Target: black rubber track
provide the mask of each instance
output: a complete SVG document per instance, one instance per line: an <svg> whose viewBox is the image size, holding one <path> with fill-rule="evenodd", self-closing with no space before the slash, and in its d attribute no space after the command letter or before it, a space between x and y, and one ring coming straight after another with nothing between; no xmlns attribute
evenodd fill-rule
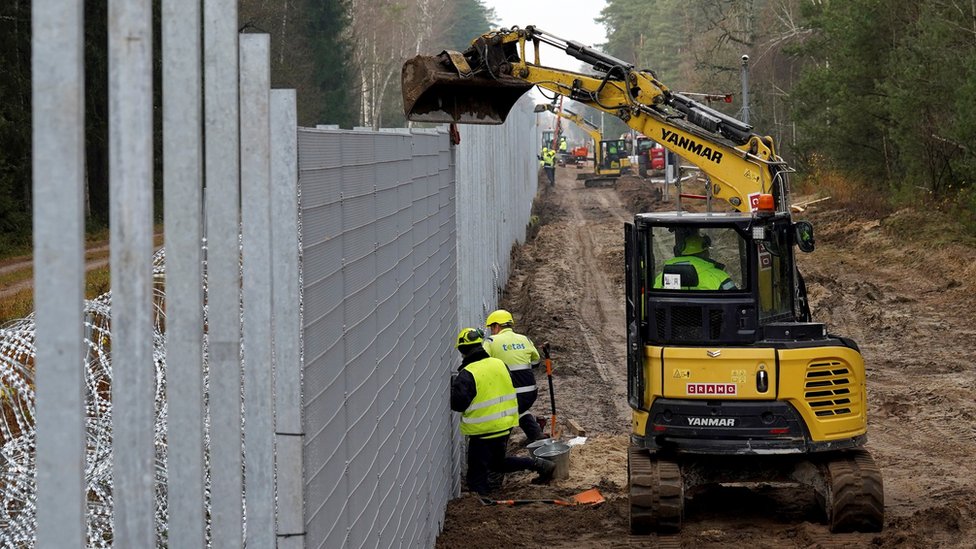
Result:
<svg viewBox="0 0 976 549"><path fill-rule="evenodd" d="M674 533L680 531L683 512L683 487L679 465L673 462L652 457L647 451L633 447L629 449L628 461L630 508L630 526L632 534L645 535L654 532L665 534Z"/></svg>
<svg viewBox="0 0 976 549"><path fill-rule="evenodd" d="M827 463L827 477L830 495L827 499L827 513L831 532L881 532L884 522L884 504L883 483L880 470L868 452L861 448L841 455Z"/></svg>

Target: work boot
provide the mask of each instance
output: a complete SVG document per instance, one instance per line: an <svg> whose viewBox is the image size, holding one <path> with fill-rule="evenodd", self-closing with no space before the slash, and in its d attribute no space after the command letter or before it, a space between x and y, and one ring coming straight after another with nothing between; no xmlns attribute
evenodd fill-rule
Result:
<svg viewBox="0 0 976 549"><path fill-rule="evenodd" d="M538 473L537 477L531 480L531 484L547 484L552 480L556 467L555 463L547 459L535 457L534 460L534 470Z"/></svg>

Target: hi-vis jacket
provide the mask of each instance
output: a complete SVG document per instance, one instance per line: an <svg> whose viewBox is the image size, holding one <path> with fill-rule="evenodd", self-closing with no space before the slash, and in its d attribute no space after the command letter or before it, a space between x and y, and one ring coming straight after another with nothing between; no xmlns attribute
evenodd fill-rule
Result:
<svg viewBox="0 0 976 549"><path fill-rule="evenodd" d="M682 289L699 290L735 290L736 286L727 273L714 261L692 255L688 256L677 256L665 261L663 265L686 264L691 264L695 269L698 276L698 285L693 287ZM656 277L653 288L663 288L663 272Z"/></svg>
<svg viewBox="0 0 976 549"><path fill-rule="evenodd" d="M542 153L542 162L545 167L553 167L555 159L556 153L554 150L546 148Z"/></svg>
<svg viewBox="0 0 976 549"><path fill-rule="evenodd" d="M529 338L521 334L516 333L510 328L505 328L485 342L489 355L504 361L511 373L512 380L518 397L519 411L520 415L524 415L537 398L538 392L534 373L532 367L538 363L540 356L535 346Z"/></svg>
<svg viewBox="0 0 976 549"><path fill-rule="evenodd" d="M497 359L489 357L486 352L480 350L464 360L458 374L452 382L451 393L451 409L462 413L461 422L461 432L465 435L483 438L494 438L506 435L518 424L518 409L514 386L504 363Z"/></svg>

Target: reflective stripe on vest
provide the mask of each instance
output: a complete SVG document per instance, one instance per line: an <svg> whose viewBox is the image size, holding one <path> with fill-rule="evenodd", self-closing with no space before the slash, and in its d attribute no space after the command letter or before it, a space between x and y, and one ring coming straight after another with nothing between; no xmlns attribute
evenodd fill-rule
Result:
<svg viewBox="0 0 976 549"><path fill-rule="evenodd" d="M471 404L465 411L469 412L484 408L509 400L514 400L516 396L507 394L502 396L492 399Z"/></svg>
<svg viewBox="0 0 976 549"><path fill-rule="evenodd" d="M462 416L461 423L474 424L483 423L508 416L517 414L517 408L510 408L490 415L475 417ZM514 394L511 398L505 400L514 400Z"/></svg>
<svg viewBox="0 0 976 549"><path fill-rule="evenodd" d="M527 370L531 369L531 365L529 364L516 364L514 365L508 365L509 370L515 372L513 371Z"/></svg>

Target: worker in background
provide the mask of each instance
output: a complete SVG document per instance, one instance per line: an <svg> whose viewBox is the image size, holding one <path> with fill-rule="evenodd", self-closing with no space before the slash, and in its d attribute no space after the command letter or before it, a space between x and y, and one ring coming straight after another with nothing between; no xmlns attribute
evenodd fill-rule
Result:
<svg viewBox="0 0 976 549"><path fill-rule="evenodd" d="M528 458L505 456L511 430L518 424L518 407L515 388L510 374L503 361L489 356L484 346L484 336L481 330L473 328L463 328L458 335L456 347L463 357L457 374L452 376L450 406L453 411L462 412L460 431L468 438L466 481L469 489L484 497L490 492L489 473L506 473L529 469L538 473L532 483L547 483L553 476L556 464L543 458Z"/></svg>
<svg viewBox="0 0 976 549"><path fill-rule="evenodd" d="M619 166L619 153L618 146L616 142L611 141L607 143L607 154L605 155L605 159L606 167L610 168Z"/></svg>
<svg viewBox="0 0 976 549"><path fill-rule="evenodd" d="M545 146L542 151L541 158L543 164L543 168L549 180L550 186L554 185L555 175L555 161L556 151Z"/></svg>
<svg viewBox="0 0 976 549"><path fill-rule="evenodd" d="M527 336L513 332L514 322L512 314L505 310L496 310L487 317L486 326L490 329L491 335L486 345L489 355L502 360L509 369L517 395L519 416L518 423L526 437L528 443L545 438L540 425L530 410L539 395L533 370L538 364L540 356L532 341Z"/></svg>
<svg viewBox="0 0 976 549"><path fill-rule="evenodd" d="M558 153L556 157L557 164L560 166L565 166L567 161L568 153L568 144L565 136L560 136L559 140L558 149Z"/></svg>
<svg viewBox="0 0 976 549"><path fill-rule="evenodd" d="M724 265L711 259L709 250L711 241L707 235L701 235L697 228L692 229L678 229L674 249L675 256L665 261L663 266L685 264L692 265L697 273L698 283L694 286L681 286L681 289L700 290L735 290L736 286L729 275L724 269ZM655 279L654 288L664 288L663 271Z"/></svg>

